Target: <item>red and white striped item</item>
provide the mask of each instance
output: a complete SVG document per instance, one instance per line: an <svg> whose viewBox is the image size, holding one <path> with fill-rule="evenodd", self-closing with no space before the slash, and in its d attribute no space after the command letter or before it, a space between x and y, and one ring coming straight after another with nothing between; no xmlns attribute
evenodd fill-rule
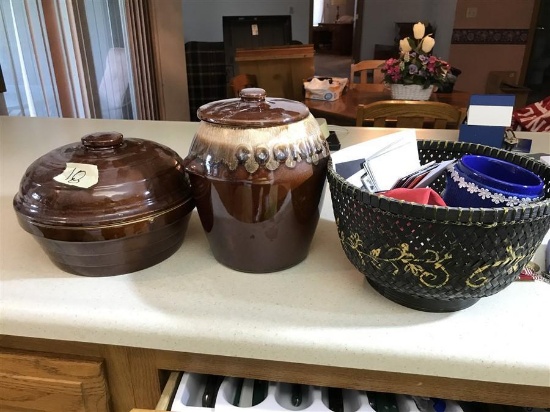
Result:
<svg viewBox="0 0 550 412"><path fill-rule="evenodd" d="M512 126L515 130L535 132L546 132L550 131L550 96L542 100L515 111L513 113L513 119Z"/></svg>

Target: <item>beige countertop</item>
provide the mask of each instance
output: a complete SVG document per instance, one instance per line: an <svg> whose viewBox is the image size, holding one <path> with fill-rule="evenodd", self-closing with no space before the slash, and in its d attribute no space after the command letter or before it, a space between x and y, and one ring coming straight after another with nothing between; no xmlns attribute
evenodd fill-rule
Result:
<svg viewBox="0 0 550 412"><path fill-rule="evenodd" d="M228 269L215 262L195 211L192 217L184 244L172 257L153 267L139 272L107 278L87 278L64 273L53 265L30 235L19 227L12 208L12 200L25 169L39 156L64 144L78 141L81 136L92 131L115 130L129 136L151 139L169 146L185 157L197 123L58 119L12 118L0 117L0 253L0 334L108 344L376 370L550 387L550 362L548 316L550 312L550 285L539 282L517 282L498 294L481 300L473 306L460 312L441 314L418 312L393 303L375 292L346 258L339 243L327 188L321 218L308 258L293 268L273 274L247 274ZM336 130L345 145L388 132L382 129L338 128ZM550 133L536 135L533 151L550 151ZM451 139L457 135L454 131L421 131L418 136Z"/></svg>

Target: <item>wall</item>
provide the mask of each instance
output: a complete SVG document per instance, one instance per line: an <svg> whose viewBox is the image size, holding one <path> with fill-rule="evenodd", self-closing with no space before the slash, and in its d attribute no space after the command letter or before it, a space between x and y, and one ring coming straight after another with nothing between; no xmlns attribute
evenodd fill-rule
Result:
<svg viewBox="0 0 550 412"><path fill-rule="evenodd" d="M428 21L436 26L437 32L434 53L442 58L447 59L453 66L462 70L455 88L473 93L483 93L488 72L496 70L510 70L520 72L526 48L525 37L528 29L535 0L365 0L363 13L364 17L360 59L372 59L375 44L393 44L396 35L395 22L418 21ZM292 14L293 38L304 43L309 43L309 0L182 0L185 41L223 41L222 15L267 15ZM510 42L497 44L482 40L468 41L468 36L477 34L484 37L492 29L518 29L514 33L516 44ZM325 21L331 21L336 8L329 5L330 0L324 0L326 15ZM350 14L355 1L349 0L347 5L340 8ZM475 17L466 17L467 9L476 8Z"/></svg>
<svg viewBox="0 0 550 412"><path fill-rule="evenodd" d="M433 53L444 59L448 59L457 0L365 0L363 13L364 17L360 59L373 59L374 44L390 45L394 44L396 33L395 22L415 22L419 21L430 22L436 29L436 44Z"/></svg>
<svg viewBox="0 0 550 412"><path fill-rule="evenodd" d="M454 24L455 31L450 51L449 60L453 66L463 70L458 79L455 88L473 93L484 93L487 76L490 71L516 71L519 77L526 48L527 32L529 28L535 0L458 0ZM466 16L470 8L470 17ZM502 29L496 31L491 29Z"/></svg>
<svg viewBox="0 0 550 412"><path fill-rule="evenodd" d="M309 42L310 0L182 0L183 12L184 37L186 42L191 41L207 41L216 42L223 41L222 16L274 15L291 15L293 40L297 40L305 44Z"/></svg>
<svg viewBox="0 0 550 412"><path fill-rule="evenodd" d="M456 0L365 0L362 43L360 59L369 59L373 57L374 44L393 44L395 36L395 22L412 21L429 21L437 27L437 40L434 52L442 58L448 58L455 12ZM304 43L309 43L310 0L182 0L183 7L184 31L185 41L223 41L222 17L240 15L282 15L291 14L293 38ZM335 18L337 7L330 5L330 0L315 0L324 2L324 22L332 22ZM356 0L348 0L346 5L340 7L340 15L348 14L352 16Z"/></svg>

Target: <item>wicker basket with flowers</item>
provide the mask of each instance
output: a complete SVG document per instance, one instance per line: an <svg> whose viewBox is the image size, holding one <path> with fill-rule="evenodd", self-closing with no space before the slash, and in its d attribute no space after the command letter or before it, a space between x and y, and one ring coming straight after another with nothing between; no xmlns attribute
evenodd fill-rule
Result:
<svg viewBox="0 0 550 412"><path fill-rule="evenodd" d="M434 38L429 34L425 35L425 25L420 22L413 26L413 38L408 37L401 39L399 43L400 53L399 58L391 58L386 61L382 68L385 83L391 88L393 99L419 100L428 100L434 88L440 87L445 83L450 67L449 63L431 54L435 44Z"/></svg>

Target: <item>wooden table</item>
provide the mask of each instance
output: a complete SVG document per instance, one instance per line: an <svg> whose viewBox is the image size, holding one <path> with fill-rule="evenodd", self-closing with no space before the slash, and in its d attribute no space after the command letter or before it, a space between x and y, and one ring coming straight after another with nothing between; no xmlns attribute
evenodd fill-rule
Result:
<svg viewBox="0 0 550 412"><path fill-rule="evenodd" d="M305 99L304 102L315 117L321 117L327 119L328 124L341 125L355 125L357 106L360 104L367 104L382 100L391 100L391 92L382 84L367 84L365 85L354 85L354 87L347 90L338 100L332 101ZM469 104L470 94L466 92L454 91L451 93L433 93L430 100L447 103L462 109L465 113Z"/></svg>

